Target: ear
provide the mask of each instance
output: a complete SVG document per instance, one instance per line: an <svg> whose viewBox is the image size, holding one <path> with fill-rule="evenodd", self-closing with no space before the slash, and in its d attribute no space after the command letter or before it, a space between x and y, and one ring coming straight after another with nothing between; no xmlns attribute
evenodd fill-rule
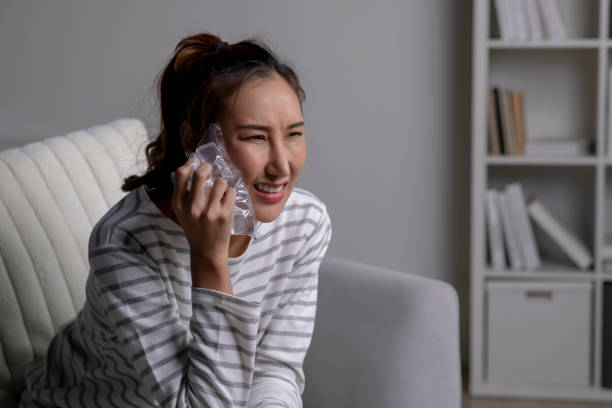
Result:
<svg viewBox="0 0 612 408"><path fill-rule="evenodd" d="M183 121L180 128L180 135L183 148L184 152L188 155L195 149L196 138L191 125L187 121Z"/></svg>

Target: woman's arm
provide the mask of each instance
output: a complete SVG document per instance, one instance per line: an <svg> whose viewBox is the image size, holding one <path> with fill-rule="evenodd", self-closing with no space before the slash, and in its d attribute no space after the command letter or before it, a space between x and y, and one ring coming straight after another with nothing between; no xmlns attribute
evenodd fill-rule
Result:
<svg viewBox="0 0 612 408"><path fill-rule="evenodd" d="M260 309L259 304L238 299L233 296L227 267L228 247L233 213L232 208L235 194L223 179L217 179L210 193L204 195L204 182L211 176L211 165L202 165L194 172L191 189L186 188L191 169L188 162L176 171L171 217L180 223L189 244L190 265L181 265L179 256L155 260L146 248L133 237L132 242L114 238L111 231L105 239L90 240L90 258L91 272L88 284L89 303L98 323L97 327L112 351L120 354L124 363L130 366L136 374L136 380L159 405L176 407L197 406L224 407L245 406L252 378ZM160 268L163 263L192 271L191 301L192 315L188 326L180 320L173 288L170 279ZM115 230L117 226L110 224L108 228Z"/></svg>
<svg viewBox="0 0 612 408"><path fill-rule="evenodd" d="M192 288L192 305L193 313L189 327L182 323L170 292L156 264L170 261L166 260L152 260L137 249L103 246L90 251L91 274L88 284L93 286L89 293L95 294L95 298L89 300L97 317L102 321L98 328L104 331L111 348L118 351L133 368L139 382L161 406L184 407L197 406L224 407L245 406L253 373L260 308L259 304L242 300L227 294L208 289Z"/></svg>
<svg viewBox="0 0 612 408"><path fill-rule="evenodd" d="M315 317L319 265L328 247L331 236L331 224L324 206L321 219L297 256L291 275L288 279L290 283L282 293L282 298L277 309L273 311L274 315L265 329L263 336L257 347L253 383L247 406L251 408L270 407L280 407L293 408L302 406L301 395L304 389L305 380L302 365L312 337ZM262 318L269 312L262 310Z"/></svg>

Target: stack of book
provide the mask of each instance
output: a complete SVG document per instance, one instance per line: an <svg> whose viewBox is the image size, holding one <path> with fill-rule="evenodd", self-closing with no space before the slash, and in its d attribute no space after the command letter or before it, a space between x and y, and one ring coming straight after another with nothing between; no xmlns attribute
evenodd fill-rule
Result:
<svg viewBox="0 0 612 408"><path fill-rule="evenodd" d="M500 87L494 87L489 91L488 98L488 126L490 153L494 155L523 155L526 137L525 130L524 103L524 94L521 92L504 89Z"/></svg>
<svg viewBox="0 0 612 408"><path fill-rule="evenodd" d="M488 237L488 243L491 265L494 270L503 270L509 268L513 270L531 270L539 268L541 264L540 254L536 243L533 229L530 219L548 236L556 243L579 269L587 269L593 264L593 259L585 244L553 215L539 200L534 199L527 203L524 197L523 189L521 183L512 183L505 186L502 191L488 190L486 198L486 213Z"/></svg>
<svg viewBox="0 0 612 408"><path fill-rule="evenodd" d="M488 95L488 127L489 151L492 155L545 156L583 156L594 152L595 145L592 141L584 139L564 139L552 138L528 139L525 124L525 98L523 92L509 90L497 86L490 89ZM610 92L612 92L612 69L610 75ZM609 138L612 142L612 126L610 126L610 134ZM612 103L609 111L612 118ZM610 153L612 158L612 147Z"/></svg>
<svg viewBox="0 0 612 408"><path fill-rule="evenodd" d="M502 40L512 40L525 41L532 40L536 41L544 38L555 39L564 39L568 37L565 22L563 17L557 0L495 0L495 10ZM542 20L544 24L545 30L543 30Z"/></svg>

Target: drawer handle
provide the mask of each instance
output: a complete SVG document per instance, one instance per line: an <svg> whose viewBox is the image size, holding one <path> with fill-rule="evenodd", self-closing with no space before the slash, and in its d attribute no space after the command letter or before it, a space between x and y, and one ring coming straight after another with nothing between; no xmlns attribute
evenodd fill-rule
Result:
<svg viewBox="0 0 612 408"><path fill-rule="evenodd" d="M525 292L527 300L528 299L545 299L550 300L554 297L552 291L542 290L529 290Z"/></svg>

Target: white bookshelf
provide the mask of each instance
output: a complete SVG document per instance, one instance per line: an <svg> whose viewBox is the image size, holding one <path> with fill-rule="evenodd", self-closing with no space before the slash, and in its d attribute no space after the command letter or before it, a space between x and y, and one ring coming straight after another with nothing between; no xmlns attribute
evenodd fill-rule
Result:
<svg viewBox="0 0 612 408"><path fill-rule="evenodd" d="M609 36L610 0L559 0L569 37L563 40L509 41L500 39L494 0L474 0L473 17L471 219L470 391L472 395L543 399L612 402L612 388L601 387L602 374L603 284L612 281L612 272L604 272L601 256L605 235L612 235L612 158L608 154L608 124L612 119L608 117L608 73L612 65L612 40ZM487 283L491 281L548 282L552 283L581 282L592 285L590 313L590 372L588 386L521 384L489 383L487 376ZM535 195L585 241L594 258L594 266L585 271L575 268L569 260L563 258L535 227L537 241L543 263L536 271L493 270L487 256L487 231L485 213L485 197L487 189L500 189L513 180L521 183L527 197ZM595 142L595 153L581 157L493 156L488 151L487 94L492 85L525 92L526 131L528 139L543 139L549 137L587 139Z"/></svg>

